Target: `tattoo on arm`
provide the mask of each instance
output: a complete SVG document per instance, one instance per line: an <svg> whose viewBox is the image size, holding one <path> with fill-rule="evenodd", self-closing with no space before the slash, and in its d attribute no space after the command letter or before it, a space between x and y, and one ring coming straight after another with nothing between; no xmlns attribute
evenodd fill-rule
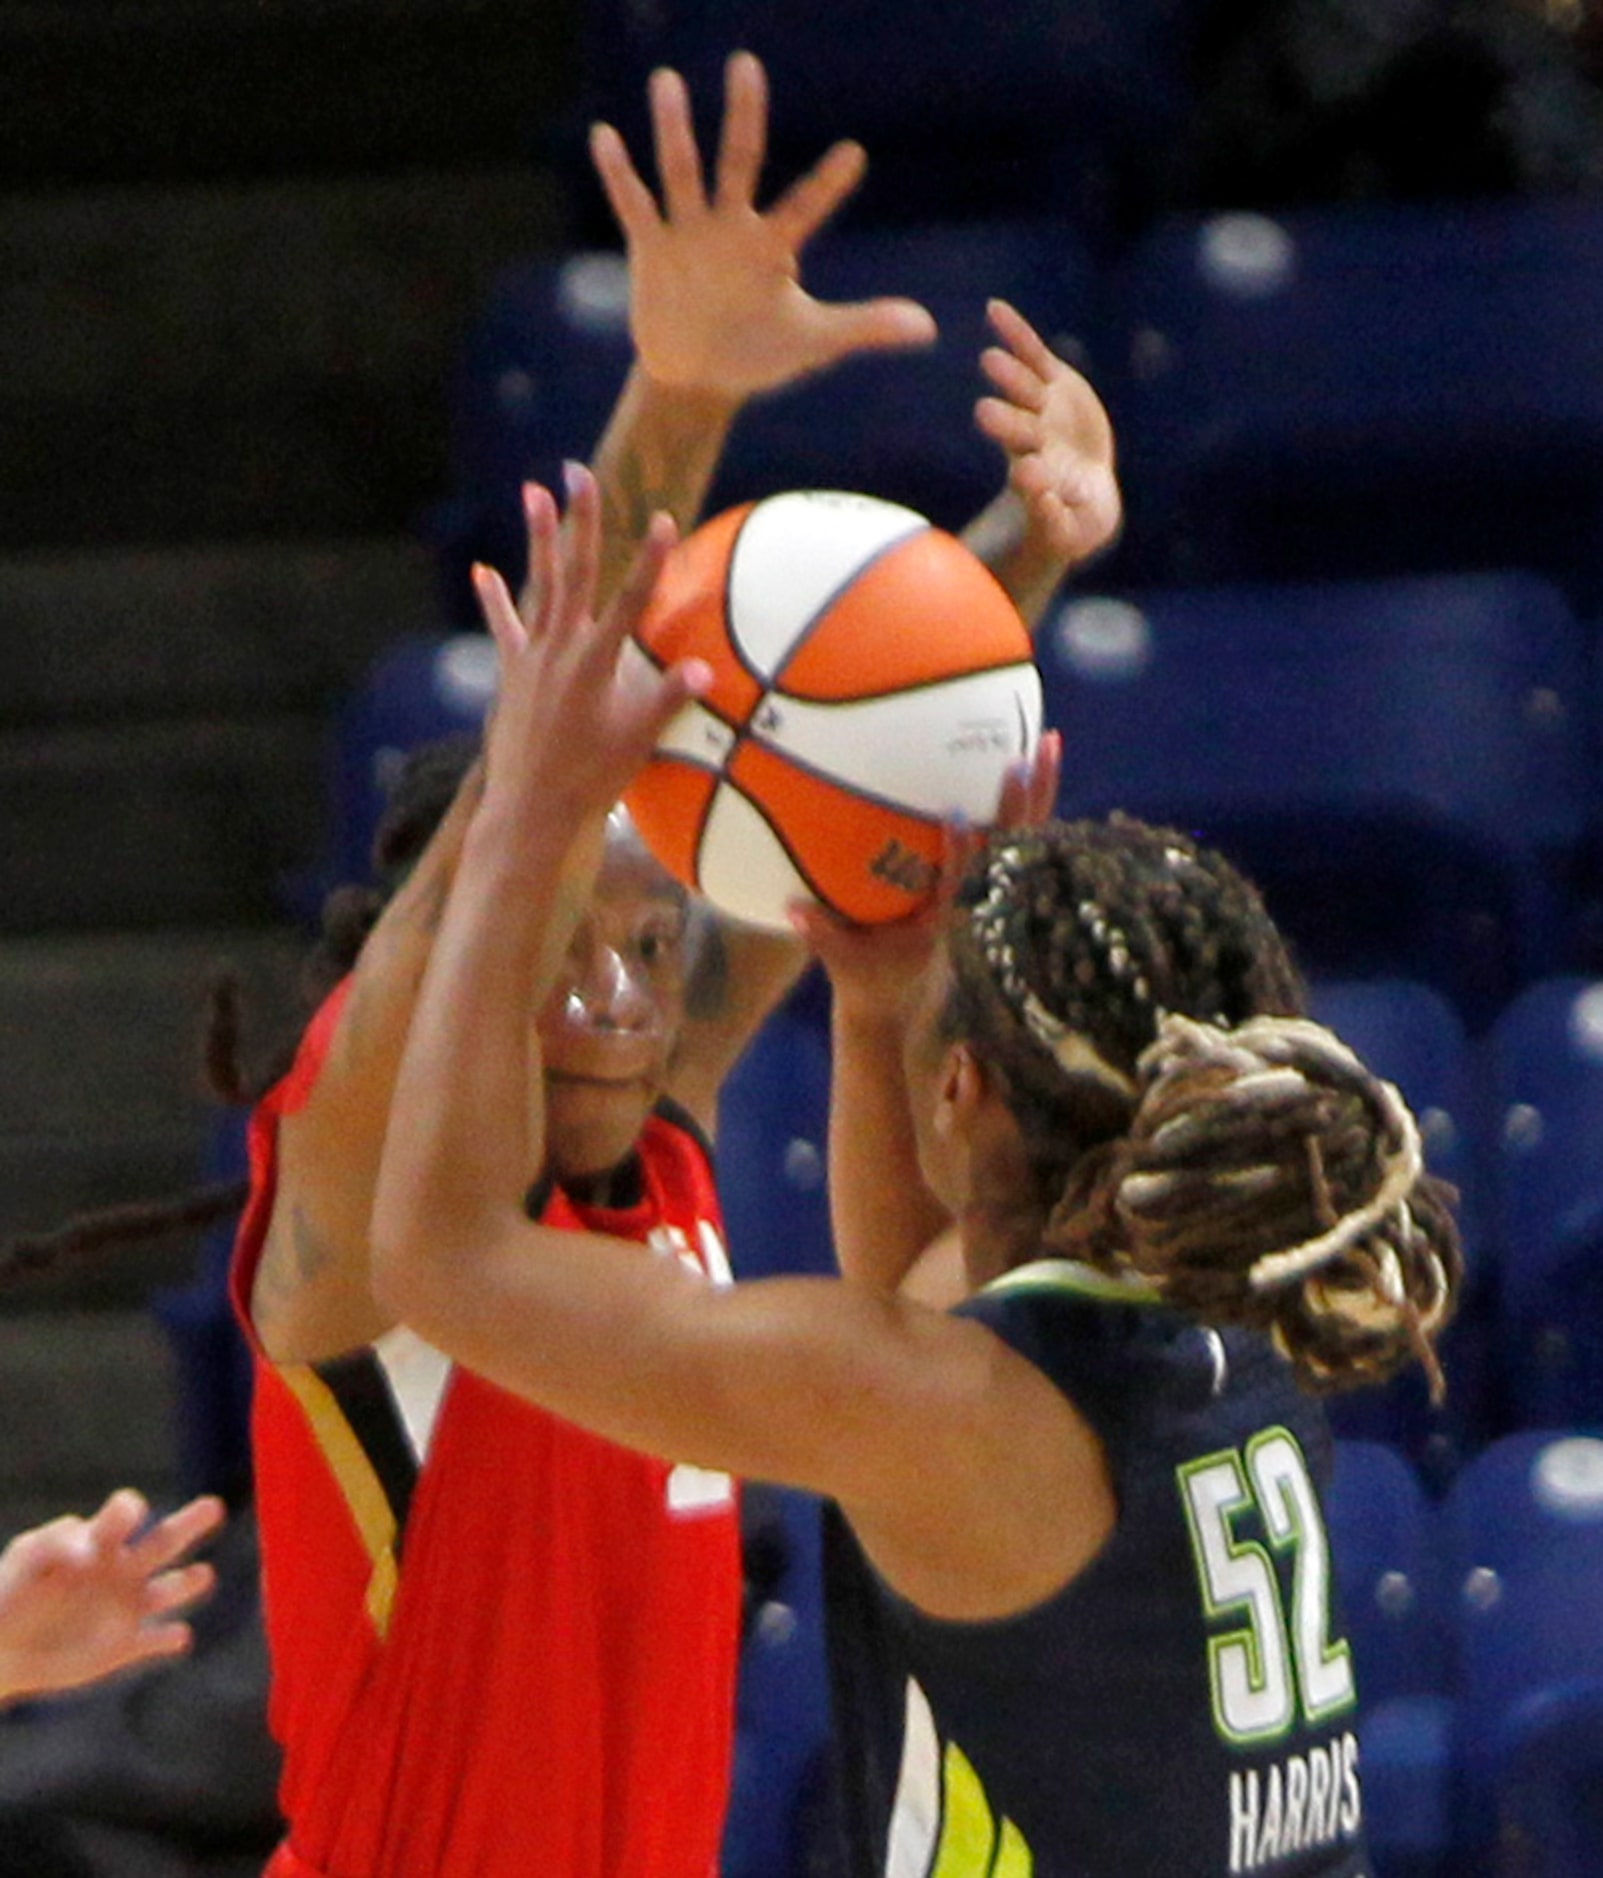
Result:
<svg viewBox="0 0 1603 1878"><path fill-rule="evenodd" d="M634 451L621 456L602 485L603 507L603 541L618 544L619 552L631 552L644 537L655 508L664 505L649 485L644 466Z"/></svg>
<svg viewBox="0 0 1603 1878"><path fill-rule="evenodd" d="M281 1317L288 1305L304 1287L325 1274L335 1263L335 1249L319 1232L299 1203L291 1207L289 1233L270 1242L258 1269L250 1303L259 1327Z"/></svg>

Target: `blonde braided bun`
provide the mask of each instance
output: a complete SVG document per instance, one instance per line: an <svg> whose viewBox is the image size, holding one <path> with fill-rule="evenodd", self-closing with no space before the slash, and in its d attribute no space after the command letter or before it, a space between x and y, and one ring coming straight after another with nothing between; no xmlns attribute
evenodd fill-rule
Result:
<svg viewBox="0 0 1603 1878"><path fill-rule="evenodd" d="M1093 1232L1109 1262L1148 1281L1174 1306L1207 1320L1264 1328L1314 1389L1331 1390L1382 1380L1416 1357L1426 1366L1435 1398L1443 1387L1434 1344L1449 1318L1463 1268L1446 1188L1425 1172L1416 1121L1396 1088L1377 1077L1329 1030L1304 1018L1260 1016L1228 1028L1168 1014L1138 1065L1142 1092L1126 1135L1098 1157L1089 1186L1076 1182L1052 1221L1053 1238Z"/></svg>

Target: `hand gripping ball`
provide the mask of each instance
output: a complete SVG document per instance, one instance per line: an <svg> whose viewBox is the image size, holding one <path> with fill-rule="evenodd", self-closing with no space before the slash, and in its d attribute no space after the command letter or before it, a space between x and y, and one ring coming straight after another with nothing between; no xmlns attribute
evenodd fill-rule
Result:
<svg viewBox="0 0 1603 1878"><path fill-rule="evenodd" d="M849 493L804 490L745 504L710 520L673 549L634 642L659 668L690 655L707 660L715 675L709 691L674 717L625 799L643 838L670 872L734 919L785 929L787 901L810 898L861 924L908 916L926 900L937 876L944 823L957 814L976 826L994 820L1007 767L1034 752L1041 728L1042 694L1027 627L996 578L962 543L903 506Z"/></svg>

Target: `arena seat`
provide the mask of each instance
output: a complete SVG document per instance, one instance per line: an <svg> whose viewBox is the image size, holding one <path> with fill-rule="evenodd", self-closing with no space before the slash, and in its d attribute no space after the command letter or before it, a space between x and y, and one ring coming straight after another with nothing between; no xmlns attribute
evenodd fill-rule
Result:
<svg viewBox="0 0 1603 1878"><path fill-rule="evenodd" d="M721 1878L820 1878L818 1840L828 1829L828 1692L824 1652L818 1503L810 1494L763 1484L743 1496L750 1578L760 1579L764 1556L773 1556L772 1588L758 1593L741 1656L733 1787ZM835 1270L828 1211L826 1168L830 1060L828 987L821 970L804 977L755 1038L723 1087L715 1152L732 1267L740 1279L795 1273L829 1274Z"/></svg>
<svg viewBox="0 0 1603 1878"><path fill-rule="evenodd" d="M1603 1420L1603 1171L1598 1152L1603 1136L1603 982L1566 974L1531 985L1500 1014L1488 1040L1489 1076L1496 1126L1497 1231L1500 1244L1498 1343L1507 1364L1508 1411L1518 1426L1539 1427Z"/></svg>
<svg viewBox="0 0 1603 1878"><path fill-rule="evenodd" d="M1447 1551L1456 1601L1459 1781L1454 1808L1458 1849L1453 1871L1491 1869L1569 1878L1595 1873L1603 1832L1603 1441L1595 1433L1550 1430L1516 1433L1494 1444L1464 1467L1447 1501Z"/></svg>
<svg viewBox="0 0 1603 1878"><path fill-rule="evenodd" d="M1065 733L1063 811L1095 814L1118 808L1197 831L1254 874L1311 976L1403 975L1437 986L1475 1028L1563 951L1569 870L1585 839L1591 798L1587 643L1557 588L1523 573L1153 590L1117 597L1076 594L1049 618L1039 639L1048 718Z"/></svg>
<svg viewBox="0 0 1603 1878"><path fill-rule="evenodd" d="M769 1018L723 1085L715 1161L733 1268L737 1279L792 1273L832 1274L835 1270L827 1196L827 1139L830 1074L829 993L823 971L813 968Z"/></svg>
<svg viewBox="0 0 1603 1878"><path fill-rule="evenodd" d="M827 1878L834 1827L828 1674L823 1641L819 1504L812 1494L757 1482L742 1488L742 1520L747 1542L749 1608L739 1667L731 1796L719 1878ZM766 1552L769 1577L753 1594L753 1579L762 1576Z"/></svg>
<svg viewBox="0 0 1603 1878"><path fill-rule="evenodd" d="M252 1472L249 1433L253 1361L230 1300L229 1275L238 1216L210 1228L201 1238L193 1276L187 1285L164 1288L151 1297L151 1311L165 1336L171 1356L179 1488L184 1495L219 1493L237 1505L248 1495ZM201 1179L205 1185L245 1179L248 1173L247 1111L219 1107L212 1112L202 1156Z"/></svg>
<svg viewBox="0 0 1603 1878"><path fill-rule="evenodd" d="M1442 1340L1441 1354L1448 1381L1447 1402L1433 1408L1424 1371L1414 1365L1385 1385L1331 1397L1328 1410L1339 1437L1384 1442L1404 1452L1435 1491L1443 1488L1464 1456L1482 1445L1492 1432L1488 1349L1492 1283L1482 1223L1481 1167L1485 1134L1479 1060L1456 1010L1438 990L1417 981L1383 977L1366 980L1319 980L1310 985L1311 1013L1348 1043L1376 1072L1399 1087L1418 1118L1429 1168L1459 1191L1457 1213L1466 1268L1458 1314Z"/></svg>
<svg viewBox="0 0 1603 1878"><path fill-rule="evenodd" d="M370 879L372 844L388 790L408 750L441 738L477 734L494 692L497 670L494 643L485 632L409 634L398 639L374 660L360 684L342 701L334 720L331 762L331 843L320 887Z"/></svg>
<svg viewBox="0 0 1603 1878"><path fill-rule="evenodd" d="M1335 1471L1325 1507L1335 1573L1358 1677L1360 1746L1367 1837L1381 1878L1431 1878L1445 1871L1450 1840L1451 1766L1453 1735L1447 1629L1435 1511L1418 1476L1399 1452L1381 1442L1347 1439L1336 1442Z"/></svg>
<svg viewBox="0 0 1603 1878"><path fill-rule="evenodd" d="M1582 611L1593 612L1603 588L1603 208L1596 201L1552 199L1433 205L1350 205L1270 217L1238 214L1166 221L1135 246L1113 291L1128 364L1119 381L1115 414L1131 511L1125 547L1129 578L1160 582L1345 577L1495 566L1525 566L1559 578Z"/></svg>
<svg viewBox="0 0 1603 1878"><path fill-rule="evenodd" d="M580 34L581 94L575 111L554 140L593 226L601 212L582 151L582 129L597 115L618 125L634 150L649 150L646 79L661 64L684 73L706 150L721 112L723 64L732 49L746 47L765 60L772 86L769 179L780 188L839 137L859 138L868 148L871 169L854 214L860 224L993 217L1053 208L1101 235L1113 231L1123 193L1152 173L1154 154L1175 131L1189 90L1188 53L1198 0L1043 0L1023 8L982 9L954 0L836 0L821 34L818 8L798 0L588 0Z"/></svg>
<svg viewBox="0 0 1603 1878"><path fill-rule="evenodd" d="M902 293L927 304L939 324L940 340L926 351L863 356L750 406L736 423L706 507L709 512L787 488L849 487L915 507L943 527L960 529L1002 486L1002 454L973 427L973 400L987 388L977 366L989 337L983 307L992 295L1010 299L1070 354L1082 355L1095 316L1093 271L1082 244L1061 220L1035 220L825 232L804 257L804 281L820 298L837 301ZM464 345L453 387L453 494L435 516L434 529L454 604L468 605L466 569L475 558L516 572L524 553L518 485L529 478L552 484L564 458L590 456L630 366L627 269L621 254L598 249L531 261L502 275Z"/></svg>

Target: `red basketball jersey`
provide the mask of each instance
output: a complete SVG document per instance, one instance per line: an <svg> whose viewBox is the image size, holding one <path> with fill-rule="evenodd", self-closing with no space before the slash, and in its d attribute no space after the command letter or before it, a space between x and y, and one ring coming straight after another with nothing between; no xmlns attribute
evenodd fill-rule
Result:
<svg viewBox="0 0 1603 1878"><path fill-rule="evenodd" d="M403 1328L333 1364L276 1366L258 1348L253 1440L273 1681L270 1721L286 1755L280 1797L290 1830L271 1873L317 1878L714 1878L729 1776L741 1575L735 1496L728 1478L639 1456L553 1417L457 1367ZM726 1280L715 1188L704 1143L677 1120L655 1115L640 1141L640 1203L622 1210L581 1208L557 1191L541 1216L640 1240L643 1256L677 1255ZM312 1024L292 1072L260 1104L251 1129L252 1187L233 1268L236 1301L249 1333L248 1301L274 1193L278 1118L304 1103L328 1048L343 993L336 993Z"/></svg>

